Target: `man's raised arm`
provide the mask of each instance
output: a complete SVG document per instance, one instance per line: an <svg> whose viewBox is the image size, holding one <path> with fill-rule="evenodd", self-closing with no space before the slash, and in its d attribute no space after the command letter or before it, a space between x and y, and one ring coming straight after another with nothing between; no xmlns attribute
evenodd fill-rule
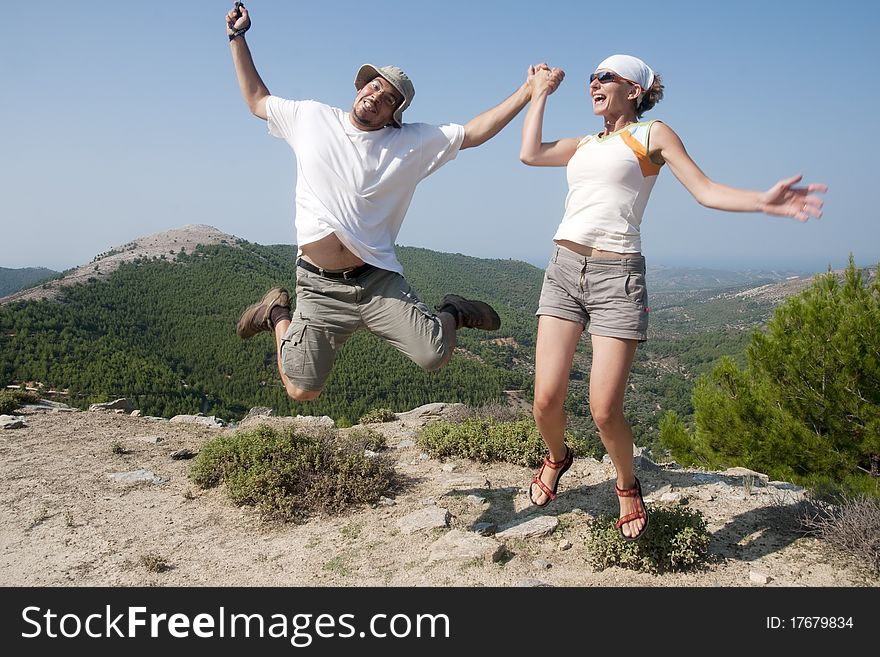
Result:
<svg viewBox="0 0 880 657"><path fill-rule="evenodd" d="M266 101L270 93L257 71L254 64L251 53L244 37L244 33L250 28L251 24L248 12L244 5L237 2L232 10L226 15L227 33L230 39L230 46L237 77L242 95L250 110L254 115L262 119L267 119L266 106Z"/></svg>
<svg viewBox="0 0 880 657"><path fill-rule="evenodd" d="M509 97L493 108L482 113L468 122L464 127L465 134L461 149L479 146L500 132L528 103L531 97L531 88L527 80ZM529 67L529 73L538 68L547 68L546 63Z"/></svg>

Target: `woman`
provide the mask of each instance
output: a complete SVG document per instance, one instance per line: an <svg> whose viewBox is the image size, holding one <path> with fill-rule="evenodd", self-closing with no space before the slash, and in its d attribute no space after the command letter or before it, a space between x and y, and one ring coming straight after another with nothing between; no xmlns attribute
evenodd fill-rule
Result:
<svg viewBox="0 0 880 657"><path fill-rule="evenodd" d="M640 118L664 96L660 78L640 59L627 55L614 55L601 62L590 78L589 88L594 114L603 118L603 131L583 138L542 142L542 123L547 98L564 78L562 70L541 65L530 70L531 102L524 122L521 161L531 166L566 166L569 187L562 221L554 237L555 247L545 277L538 309L534 418L550 453L529 488L531 502L541 507L555 499L560 477L570 468L573 456L563 441L565 422L564 404L574 352L584 328L588 325L593 349L589 392L590 410L605 447L615 467L620 516L617 526L622 536L630 541L642 536L649 522L640 484L633 471L633 435L623 413L624 392L637 345L647 339L648 308L644 258L641 254L640 224L651 189L662 166L667 163L673 174L701 205L725 211L758 212L805 221L821 215L822 199L809 193L827 190L821 183L796 188L800 175L781 181L764 193L727 187L708 178L691 159L674 130L659 121L640 122Z"/></svg>

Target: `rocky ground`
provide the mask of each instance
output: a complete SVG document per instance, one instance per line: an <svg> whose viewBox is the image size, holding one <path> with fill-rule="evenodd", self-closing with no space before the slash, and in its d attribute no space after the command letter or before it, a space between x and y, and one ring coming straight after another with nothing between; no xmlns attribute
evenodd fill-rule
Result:
<svg viewBox="0 0 880 657"><path fill-rule="evenodd" d="M407 482L406 489L374 506L358 508L343 516L315 518L302 525L266 523L253 508L233 506L221 489L200 490L186 476L192 460L179 459L181 449L196 453L205 442L232 429L103 412L70 412L29 407L16 418L26 425L0 432L0 586L440 586L497 587L530 586L771 587L876 586L878 581L851 559L798 532L794 516L803 492L782 482L769 482L734 471L712 473L655 464L640 457L638 470L649 504L686 504L706 515L712 536L710 565L694 573L652 575L616 568L597 570L589 565L585 544L589 518L616 510L611 464L579 457L561 484L559 499L542 510L529 505L526 488L534 472L519 466L430 459L414 442L419 427L443 414L446 405L436 404L399 415L396 421L370 426L387 435L388 449ZM318 418L252 418L240 426L322 423Z"/></svg>

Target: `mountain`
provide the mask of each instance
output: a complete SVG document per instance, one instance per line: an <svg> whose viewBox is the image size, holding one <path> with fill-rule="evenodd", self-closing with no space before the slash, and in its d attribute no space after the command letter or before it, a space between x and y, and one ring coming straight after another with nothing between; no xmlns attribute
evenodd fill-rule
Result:
<svg viewBox="0 0 880 657"><path fill-rule="evenodd" d="M0 267L0 298L22 290L42 281L58 275L58 272L45 268L21 268L13 269Z"/></svg>
<svg viewBox="0 0 880 657"><path fill-rule="evenodd" d="M437 401L471 404L516 403L527 408L533 385L536 320L534 315L544 271L520 261L485 259L400 246L397 255L420 298L432 307L448 292L487 301L499 311L503 328L492 334L470 330L460 331L456 354L449 366L436 373L425 373L387 344L365 332L355 334L342 350L324 393L316 402L298 403L286 398L276 373L274 343L267 334L242 342L233 330L240 311L274 285L294 286L296 246L254 244L207 226L192 225L135 240L102 254L57 281L0 299L0 383L56 391L57 398L79 407L120 397L131 397L146 415L165 416L202 412L230 420L241 419L253 406L270 406L279 414L328 415L344 426L375 408L402 410ZM766 285L701 289L693 276L691 287L675 291L655 291L649 278L651 314L650 340L638 349L624 404L639 445L653 445L661 417L669 409L688 419L692 414L690 395L696 377L710 369L725 354L741 360L751 333L768 320L779 300L802 289L811 279L798 279ZM589 413L590 340L586 337L580 342L571 373L566 408L571 429L592 439L597 455L602 450Z"/></svg>
<svg viewBox="0 0 880 657"><path fill-rule="evenodd" d="M106 279L123 264L134 262L140 259L172 259L181 253L190 254L200 245L228 244L234 247L241 239L224 233L211 226L194 224L142 237L122 245L110 249L96 256L91 262L64 273L63 277L55 280L48 281L38 288L28 289L15 293L1 291L0 304L11 301L49 299L57 298L61 289L71 285Z"/></svg>
<svg viewBox="0 0 880 657"><path fill-rule="evenodd" d="M529 354L533 352L536 321L532 310L543 276L539 269L513 261L493 261L402 247L398 254L422 300L432 307L448 292L486 299L497 308L505 328L493 335L470 330L459 333L458 357L439 373L425 373L381 340L362 332L349 339L321 399L306 405L288 400L277 376L273 341L268 334L241 342L233 328L241 310L275 284L292 288L295 280L295 247L256 245L206 226L187 226L181 229L142 238L98 256L92 263L45 287L7 297L0 306L0 382L55 390L76 407L122 396L133 397L146 414L162 416L203 411L229 419L241 418L252 406L269 406L284 414L326 414L343 423L352 422L373 408L410 408L435 399L479 405L505 400L505 391L522 391L530 385Z"/></svg>
<svg viewBox="0 0 880 657"><path fill-rule="evenodd" d="M764 285L799 279L810 279L809 275L801 271L787 270L754 270L750 269L733 271L702 268L673 267L660 265L649 266L647 272L651 292L681 292Z"/></svg>

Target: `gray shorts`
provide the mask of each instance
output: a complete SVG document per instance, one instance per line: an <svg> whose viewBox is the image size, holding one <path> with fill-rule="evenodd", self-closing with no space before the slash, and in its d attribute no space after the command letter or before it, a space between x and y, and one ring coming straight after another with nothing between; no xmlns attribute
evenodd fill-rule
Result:
<svg viewBox="0 0 880 657"><path fill-rule="evenodd" d="M546 270L538 308L536 315L546 315L578 322L585 326L589 325L589 333L593 335L645 341L647 337L648 317L648 299L645 275L645 260L643 256L620 258L586 257L557 245Z"/></svg>
<svg viewBox="0 0 880 657"><path fill-rule="evenodd" d="M424 369L431 371L438 369L450 353L451 337L445 334L440 320L417 296L403 276L397 273L376 268L357 278L345 280L331 279L297 267L296 305L290 326L283 339L281 350L282 369L292 384L303 390L318 391L322 389L332 369L337 354L349 337L358 329L366 329L384 339Z"/></svg>

